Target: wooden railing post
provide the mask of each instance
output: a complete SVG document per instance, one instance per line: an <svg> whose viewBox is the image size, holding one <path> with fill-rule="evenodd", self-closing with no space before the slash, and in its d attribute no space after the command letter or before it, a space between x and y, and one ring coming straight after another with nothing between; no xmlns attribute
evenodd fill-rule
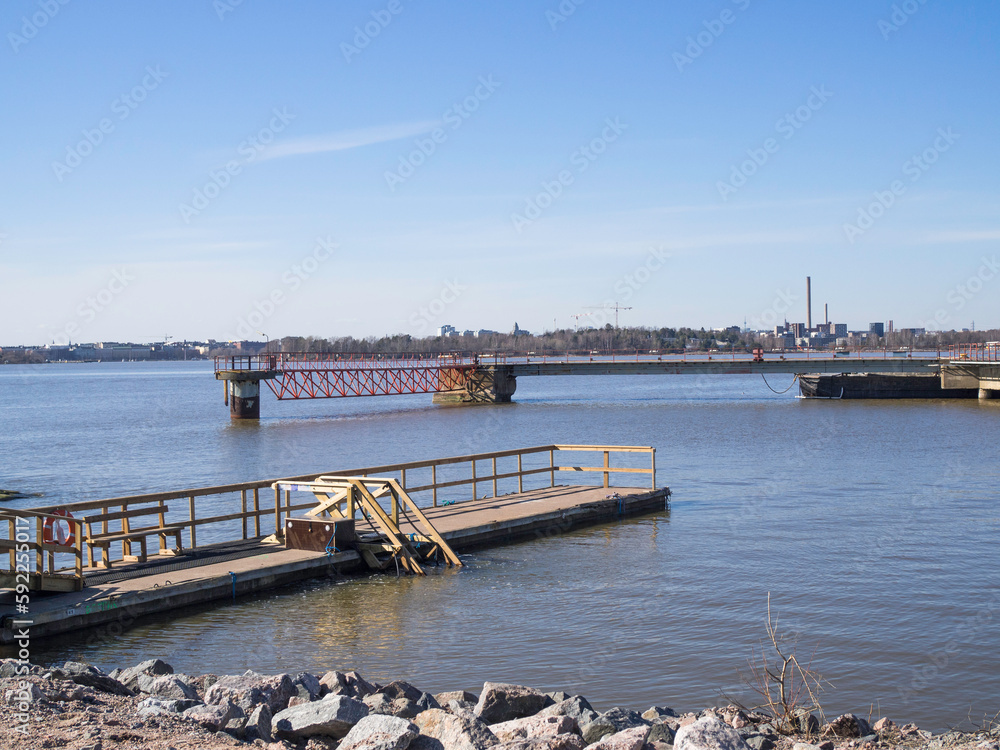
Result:
<svg viewBox="0 0 1000 750"><path fill-rule="evenodd" d="M274 515L275 529L274 533L276 537L280 537L283 532L283 529L281 524L280 501L280 489L275 485L274 492L275 495L274 500Z"/></svg>
<svg viewBox="0 0 1000 750"><path fill-rule="evenodd" d="M523 477L522 454L518 452L517 457L518 485L518 492L523 494Z"/></svg>
<svg viewBox="0 0 1000 750"><path fill-rule="evenodd" d="M496 476L497 474L497 460L495 456L492 458L493 490L493 496L495 499L498 495L498 484Z"/></svg>
<svg viewBox="0 0 1000 750"><path fill-rule="evenodd" d="M475 500L477 499L477 486L476 465L476 461L474 458L471 460L472 480L472 499Z"/></svg>
<svg viewBox="0 0 1000 750"><path fill-rule="evenodd" d="M190 524L189 528L190 546L193 549L197 547L196 538L196 520L195 497L196 496L192 495L189 498L189 516Z"/></svg>
<svg viewBox="0 0 1000 750"><path fill-rule="evenodd" d="M76 550L75 573L77 577L82 580L83 574L83 524L82 520L76 522L77 529L75 545Z"/></svg>
<svg viewBox="0 0 1000 750"><path fill-rule="evenodd" d="M245 489L241 491L241 511L243 515L241 519L242 525L242 537L245 541L247 538L248 525L247 522L247 494Z"/></svg>
<svg viewBox="0 0 1000 750"><path fill-rule="evenodd" d="M555 467L554 456L554 449L549 449L550 461L550 486L553 487L555 486L555 472L554 465Z"/></svg>
<svg viewBox="0 0 1000 750"><path fill-rule="evenodd" d="M657 487L656 478L656 466L655 455L656 451L653 447L650 452L651 454L651 476L652 480L651 484L654 491Z"/></svg>
<svg viewBox="0 0 1000 750"><path fill-rule="evenodd" d="M254 486L253 491L254 519L255 537L260 537L261 535L260 508L259 501L259 488Z"/></svg>
<svg viewBox="0 0 1000 750"><path fill-rule="evenodd" d="M605 470L603 473L603 487L608 489L609 485L609 473L607 470L610 466L610 451L606 450L603 453L603 463Z"/></svg>
<svg viewBox="0 0 1000 750"><path fill-rule="evenodd" d="M436 507L438 506L438 492L436 476L436 464L432 464L431 469L431 476L432 492L433 506Z"/></svg>
<svg viewBox="0 0 1000 750"><path fill-rule="evenodd" d="M36 534L36 540L37 544L36 551L36 573L39 577L39 586L42 587L44 567L44 554L42 550L43 538L43 520L40 518L35 518Z"/></svg>

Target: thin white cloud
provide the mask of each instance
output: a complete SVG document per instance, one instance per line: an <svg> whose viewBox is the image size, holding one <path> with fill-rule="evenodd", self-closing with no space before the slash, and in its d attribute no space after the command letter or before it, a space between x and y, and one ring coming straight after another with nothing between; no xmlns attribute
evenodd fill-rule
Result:
<svg viewBox="0 0 1000 750"><path fill-rule="evenodd" d="M268 160L282 157L334 152L406 138L427 132L438 126L439 122L431 121L418 122L371 127L323 135L306 137L280 143L270 146L262 153L260 160Z"/></svg>
<svg viewBox="0 0 1000 750"><path fill-rule="evenodd" d="M954 243L993 241L1000 240L1000 229L989 229L985 230L958 230L926 233L915 240L923 244Z"/></svg>

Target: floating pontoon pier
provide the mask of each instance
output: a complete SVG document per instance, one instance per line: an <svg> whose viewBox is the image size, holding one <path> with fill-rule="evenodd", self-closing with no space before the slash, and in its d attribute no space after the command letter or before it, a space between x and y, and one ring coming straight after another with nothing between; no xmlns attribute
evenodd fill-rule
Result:
<svg viewBox="0 0 1000 750"><path fill-rule="evenodd" d="M12 643L19 631L29 630L33 640L92 627L118 633L142 617L175 610L182 606L229 599L311 578L379 570L423 575L430 564L462 566L458 553L532 537L545 538L571 529L665 509L671 490L656 485L655 448L638 446L550 445L293 477L23 509L0 509L0 550L8 550L0 566L0 643ZM611 481L620 475L647 475L646 487L618 486ZM598 465L575 465L564 457L576 453L598 454ZM595 479L593 484L562 484L568 475Z"/></svg>

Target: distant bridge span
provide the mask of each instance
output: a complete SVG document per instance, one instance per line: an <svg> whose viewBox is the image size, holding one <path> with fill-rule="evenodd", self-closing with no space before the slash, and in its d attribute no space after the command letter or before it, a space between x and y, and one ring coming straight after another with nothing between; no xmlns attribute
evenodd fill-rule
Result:
<svg viewBox="0 0 1000 750"><path fill-rule="evenodd" d="M263 380L279 400L433 393L435 403L509 403L516 388L516 379L523 376L608 375L641 374L682 375L895 373L940 374L943 388L979 388L984 398L1000 390L1000 357L996 345L951 348L946 356L933 352L855 352L846 357L840 353L695 354L578 352L555 355L481 353L421 354L347 354L285 353L216 357L215 378L225 382L225 402L230 405L233 419L259 419L260 384Z"/></svg>

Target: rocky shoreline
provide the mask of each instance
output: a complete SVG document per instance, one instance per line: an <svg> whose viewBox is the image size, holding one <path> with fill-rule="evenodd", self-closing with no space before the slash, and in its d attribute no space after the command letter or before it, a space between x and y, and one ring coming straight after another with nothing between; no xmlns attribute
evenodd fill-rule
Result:
<svg viewBox="0 0 1000 750"><path fill-rule="evenodd" d="M182 675L157 658L110 674L84 663L68 662L60 667L42 667L11 659L0 661L0 748L62 748L84 750L157 748L180 750L255 747L279 750L613 750L873 750L877 748L903 748L1000 750L1000 727L972 733L951 732L935 736L911 724L898 726L885 717L872 725L864 718L847 713L823 725L813 714L802 714L800 734L780 734L768 715L727 705L681 715L666 707L652 707L642 712L619 708L597 713L583 696L542 692L525 686L486 682L479 696L464 691L429 694L406 682L370 683L357 673L331 671L319 677L305 672L267 676L250 671L240 675Z"/></svg>

